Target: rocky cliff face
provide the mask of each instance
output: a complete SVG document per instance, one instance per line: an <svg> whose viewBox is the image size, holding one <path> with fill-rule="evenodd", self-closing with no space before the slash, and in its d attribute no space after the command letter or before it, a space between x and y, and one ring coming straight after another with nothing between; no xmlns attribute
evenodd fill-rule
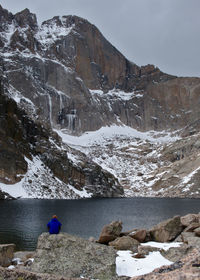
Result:
<svg viewBox="0 0 200 280"><path fill-rule="evenodd" d="M76 152L67 145L61 144L71 155L71 161L76 167L70 165L64 154L54 147L54 152L49 152L49 142L46 138L52 135L52 129L63 130L72 135L80 135L86 131L95 131L104 126L117 125L125 125L144 132L151 130L161 131L165 130L176 131L182 136L189 136L199 132L200 125L199 112L199 107L200 78L178 78L164 73L152 65L148 65L140 67L129 61L113 46L108 42L97 28L84 19L74 16L55 17L38 25L36 16L26 9L14 15L0 6L0 67L1 83L4 94L15 101L11 106L10 117L5 119L6 112L3 104L1 127L4 142L1 153L1 183L15 183L23 179L30 184L28 188L32 194L46 196L66 196L62 184L68 184L76 188L75 192L83 190L83 186L87 186L88 193L94 195L115 196L123 193L121 188L115 187L118 183L94 163L94 159L104 168L108 166L101 152L99 158L95 159L95 154L99 154L99 146L92 155L89 151L90 159L81 153L83 149L79 147ZM134 154L124 148L117 150L116 157L120 156L123 161L123 166L117 162L110 170L120 179L120 183L126 188L147 195L157 190L156 186L149 190L149 171L160 175L160 166L168 162L151 156L152 148L160 151L157 145L150 143L144 143ZM15 110L23 110L27 115L28 120L26 126L19 126L15 117ZM43 182L42 177L51 178L50 171L62 182L58 192L54 187L54 195L50 186L55 185L54 179ZM45 127L46 131L36 146L35 140L38 130L42 133ZM32 166L41 174L33 180ZM140 163L140 168L132 170L135 162ZM105 145L106 153L110 154L109 146ZM38 127L29 133L29 127ZM43 164L48 167L48 171L43 170ZM191 167L188 174L195 170ZM36 149L32 150L33 141ZM195 182L195 191L198 186Z"/></svg>
<svg viewBox="0 0 200 280"><path fill-rule="evenodd" d="M123 189L119 185L116 179L110 174L102 169L80 153L77 155L79 163L75 165L67 156L73 156L73 151L66 146L62 146L61 141L57 135L42 125L31 120L23 110L18 107L15 101L9 98L1 92L0 95L0 160L0 182L6 184L15 184L20 181L28 197L42 197L53 198L58 197L75 198L87 196L117 196L123 194Z"/></svg>
<svg viewBox="0 0 200 280"><path fill-rule="evenodd" d="M140 67L129 61L107 41L96 27L84 19L74 16L55 17L38 26L36 18L28 9L14 15L1 8L2 31L1 36L1 63L3 71L9 83L8 90L12 96L17 95L22 104L22 96L26 98L27 105L32 105L42 119L48 122L51 126L65 128L71 133L80 133L87 130L95 130L103 126L121 122L140 129L158 128L163 127L157 125L151 119L147 121L143 111L151 102L153 108L157 104L147 93L147 98L138 99L138 92L143 96L149 84L170 80L175 77L163 73L152 65ZM120 97L121 90L126 98ZM126 102L128 92L132 93ZM135 106L135 110L131 109Z"/></svg>

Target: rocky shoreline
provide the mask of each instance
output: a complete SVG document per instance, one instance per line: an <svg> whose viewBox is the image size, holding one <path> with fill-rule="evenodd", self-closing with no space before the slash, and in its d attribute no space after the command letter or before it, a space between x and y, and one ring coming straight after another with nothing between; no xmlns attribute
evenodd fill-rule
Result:
<svg viewBox="0 0 200 280"><path fill-rule="evenodd" d="M39 236L38 241L36 252L14 252L15 248L15 244L0 244L0 279L17 280L33 280L37 279L42 280L57 280L88 279L111 280L123 279L142 280L159 279L166 280L170 279L177 280L195 280L200 279L200 213L198 214L189 214L181 217L176 216L162 222L150 229L133 229L127 232L122 232L122 221L116 221L104 226L98 240L91 238L88 240L65 233L61 233L57 235L51 235L44 233ZM122 275L117 272L116 258L118 258L119 252L127 252L131 253L131 258L137 261L147 258L156 252L156 253L172 263L167 266L157 267L154 271L143 275L136 276ZM166 250L163 246L169 246Z"/></svg>

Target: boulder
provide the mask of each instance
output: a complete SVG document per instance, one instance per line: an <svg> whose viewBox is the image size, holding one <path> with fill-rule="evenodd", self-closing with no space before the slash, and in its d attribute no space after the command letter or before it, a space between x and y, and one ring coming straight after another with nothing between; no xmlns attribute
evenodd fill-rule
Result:
<svg viewBox="0 0 200 280"><path fill-rule="evenodd" d="M200 237L200 227L199 227L194 230L196 236Z"/></svg>
<svg viewBox="0 0 200 280"><path fill-rule="evenodd" d="M119 237L113 241L111 242L109 242L109 246L113 246L116 250L130 250L135 253L136 251L137 253L137 250L139 243L138 241L129 236L122 236L124 237Z"/></svg>
<svg viewBox="0 0 200 280"><path fill-rule="evenodd" d="M166 250L161 250L161 254L170 261L172 262L176 262L180 260L182 258L192 250L194 249L192 247L187 245L188 244L183 244L179 247L175 247L169 248L169 249L165 251Z"/></svg>
<svg viewBox="0 0 200 280"><path fill-rule="evenodd" d="M197 214L188 214L182 217L181 218L181 224L186 227L187 227L191 224L194 223L198 223L199 221L199 215Z"/></svg>
<svg viewBox="0 0 200 280"><path fill-rule="evenodd" d="M39 273L46 273L65 276L66 277L85 277L91 279L112 279L116 274L116 266L115 262L116 256L116 252L114 248L99 244L94 243L79 237L73 236L66 233L61 233L57 235L51 235L48 233L44 233L39 236L37 247L33 263L30 268L31 271Z"/></svg>
<svg viewBox="0 0 200 280"><path fill-rule="evenodd" d="M109 224L104 226L101 232L98 242L103 244L107 244L111 241L115 240L118 236L119 238L122 228L122 222L120 221L114 221Z"/></svg>
<svg viewBox="0 0 200 280"><path fill-rule="evenodd" d="M14 255L15 244L0 244L0 266L1 266L5 267L10 265Z"/></svg>
<svg viewBox="0 0 200 280"><path fill-rule="evenodd" d="M155 226L151 229L150 228L150 233L152 240L159 242L168 242L173 240L182 232L183 228L183 227L180 220L180 216L176 216L172 218L164 221Z"/></svg>
<svg viewBox="0 0 200 280"><path fill-rule="evenodd" d="M137 240L141 243L145 241L147 235L147 231L144 229L139 229L141 230L134 231L129 234L129 236Z"/></svg>
<svg viewBox="0 0 200 280"><path fill-rule="evenodd" d="M138 253L142 255L148 255L149 253L150 252L159 251L163 250L159 248L146 245L146 246L141 245L139 246L138 247Z"/></svg>
<svg viewBox="0 0 200 280"><path fill-rule="evenodd" d="M192 223L188 225L184 230L184 232L193 232L196 228L200 227L200 224L198 223Z"/></svg>
<svg viewBox="0 0 200 280"><path fill-rule="evenodd" d="M183 242L189 245L190 246L195 247L199 247L200 249L200 238L194 235L197 233L193 232L182 232L181 234L182 242Z"/></svg>

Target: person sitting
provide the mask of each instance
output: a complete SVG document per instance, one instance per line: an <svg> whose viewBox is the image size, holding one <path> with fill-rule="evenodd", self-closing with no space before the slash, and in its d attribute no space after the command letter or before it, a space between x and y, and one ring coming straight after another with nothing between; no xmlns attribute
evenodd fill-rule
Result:
<svg viewBox="0 0 200 280"><path fill-rule="evenodd" d="M53 215L51 220L47 225L48 229L50 234L58 234L60 231L62 225L58 220L57 216L55 215Z"/></svg>

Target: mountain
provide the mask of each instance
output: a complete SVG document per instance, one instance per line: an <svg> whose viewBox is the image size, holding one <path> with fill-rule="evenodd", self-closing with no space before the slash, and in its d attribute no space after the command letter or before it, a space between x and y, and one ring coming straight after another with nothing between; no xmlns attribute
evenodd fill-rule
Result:
<svg viewBox="0 0 200 280"><path fill-rule="evenodd" d="M140 67L126 59L117 49L108 42L97 28L86 20L75 16L55 17L38 25L36 16L26 9L14 15L0 6L0 69L1 91L1 107L10 109L1 111L1 131L2 135L0 155L1 159L0 174L1 187L5 192L9 188L4 184L12 184L18 195L32 197L78 197L131 195L190 196L199 196L198 180L192 183L194 190L183 191L183 187L179 186L184 178L180 172L179 180L173 180L176 171L171 164L182 159L190 161L191 154L185 151L189 138L195 136L198 140L200 108L199 104L200 78L180 78L164 73L152 64ZM94 141L86 145L70 143L69 137L75 141L84 133L90 131L98 131L107 126L111 129L118 127L131 128L131 136L124 132L109 139L105 137L101 143L98 133ZM177 132L178 138L172 136L169 141L160 142L160 136L163 131ZM183 175L187 176L196 170L197 164L190 164ZM193 144L189 149L197 158L198 146L194 149ZM110 160L115 154L114 166L110 167ZM68 134L68 140L64 143L63 131ZM151 138L145 136L148 131L154 131ZM171 140L176 148L172 153ZM167 171L169 175L167 181L164 175ZM144 133L138 137L137 131ZM125 143L119 147L118 141ZM132 168L137 164L137 169Z"/></svg>

